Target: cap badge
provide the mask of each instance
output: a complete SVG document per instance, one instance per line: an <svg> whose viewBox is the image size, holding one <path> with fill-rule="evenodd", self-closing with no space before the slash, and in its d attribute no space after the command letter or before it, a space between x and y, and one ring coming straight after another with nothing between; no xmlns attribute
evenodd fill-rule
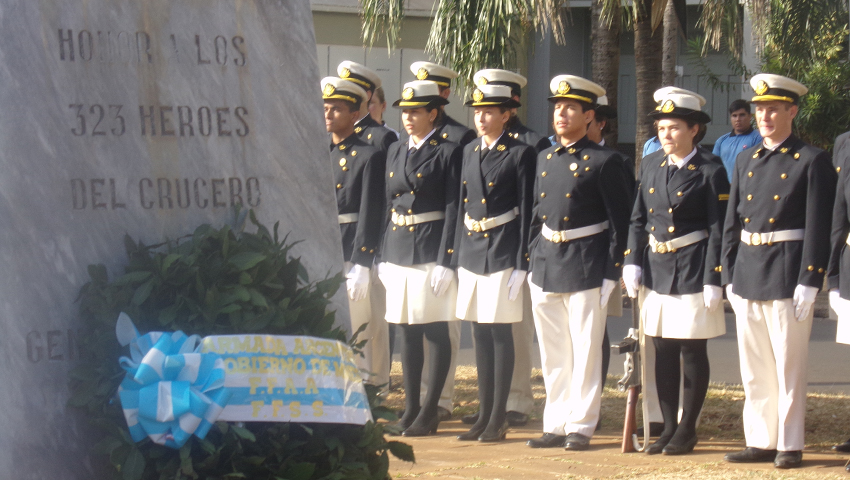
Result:
<svg viewBox="0 0 850 480"><path fill-rule="evenodd" d="M339 73L340 78L346 78L350 77L351 72L350 71L348 68L342 68Z"/></svg>
<svg viewBox="0 0 850 480"><path fill-rule="evenodd" d="M662 106L660 110L664 113L668 113L672 112L675 108L675 105L673 101L668 99Z"/></svg>
<svg viewBox="0 0 850 480"><path fill-rule="evenodd" d="M402 98L405 100L409 100L413 98L414 96L414 92L413 88L409 87L403 90L402 94Z"/></svg>
<svg viewBox="0 0 850 480"><path fill-rule="evenodd" d="M416 76L418 80L425 80L429 77L429 73L425 68L421 68L417 70Z"/></svg>
<svg viewBox="0 0 850 480"><path fill-rule="evenodd" d="M474 101L478 102L482 101L484 97L484 93L479 89L475 89L472 96Z"/></svg>
<svg viewBox="0 0 850 480"><path fill-rule="evenodd" d="M487 78L483 77L483 76L479 78L477 82L479 86L483 86L489 84Z"/></svg>
<svg viewBox="0 0 850 480"><path fill-rule="evenodd" d="M327 97L331 96L335 93L336 89L334 85L329 83L327 84L326 84L323 90L323 94Z"/></svg>
<svg viewBox="0 0 850 480"><path fill-rule="evenodd" d="M561 81L558 86L557 93L563 95L569 92L571 88L569 83L566 81Z"/></svg>
<svg viewBox="0 0 850 480"><path fill-rule="evenodd" d="M769 87L767 83L763 80L759 80L759 81L755 89L755 93L758 95L763 95L768 91Z"/></svg>
<svg viewBox="0 0 850 480"><path fill-rule="evenodd" d="M571 171L576 171L578 168L578 164L576 163L572 163L569 168L570 168Z"/></svg>

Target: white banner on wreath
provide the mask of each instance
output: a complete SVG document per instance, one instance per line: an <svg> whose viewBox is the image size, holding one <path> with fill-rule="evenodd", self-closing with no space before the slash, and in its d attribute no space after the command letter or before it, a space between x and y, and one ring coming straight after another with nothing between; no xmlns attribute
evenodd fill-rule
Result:
<svg viewBox="0 0 850 480"><path fill-rule="evenodd" d="M201 353L218 353L223 361L225 372L224 387L233 394L217 419L225 421L239 421L366 424L372 418L360 372L354 361L354 354L350 347L339 341L305 336L241 335L204 337L201 344Z"/></svg>

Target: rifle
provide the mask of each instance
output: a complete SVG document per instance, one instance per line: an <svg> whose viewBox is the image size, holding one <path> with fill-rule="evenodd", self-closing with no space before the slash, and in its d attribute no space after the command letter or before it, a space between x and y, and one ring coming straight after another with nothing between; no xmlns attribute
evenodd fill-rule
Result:
<svg viewBox="0 0 850 480"><path fill-rule="evenodd" d="M639 396L641 391L642 367L640 356L640 315L637 298L633 298L632 303L632 318L633 324L625 338L619 344L611 345L612 353L617 354L626 354L626 359L624 363L624 375L618 382L618 390L622 392L628 391L621 449L621 453L642 452L648 444L649 426L647 420L646 412L644 410L644 441L642 446L636 434L637 430L636 412Z"/></svg>

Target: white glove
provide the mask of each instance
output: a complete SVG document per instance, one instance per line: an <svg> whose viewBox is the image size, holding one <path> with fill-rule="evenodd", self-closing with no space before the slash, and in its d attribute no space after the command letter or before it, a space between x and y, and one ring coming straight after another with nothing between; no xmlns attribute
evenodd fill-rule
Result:
<svg viewBox="0 0 850 480"><path fill-rule="evenodd" d="M511 274L507 283L507 287L509 288L509 300L514 301L516 300L527 276L527 272L519 270L514 270Z"/></svg>
<svg viewBox="0 0 850 480"><path fill-rule="evenodd" d="M351 269L346 276L346 285L349 298L353 301L358 301L364 299L368 291L368 287L371 280L370 269L356 263Z"/></svg>
<svg viewBox="0 0 850 480"><path fill-rule="evenodd" d="M721 304L722 300L722 293L723 291L721 287L712 285L704 285L704 289L703 293L704 301L705 308L712 312Z"/></svg>
<svg viewBox="0 0 850 480"><path fill-rule="evenodd" d="M797 285L793 294L792 303L795 308L795 315L798 321L802 321L806 319L811 310L815 300L818 288L804 285Z"/></svg>
<svg viewBox="0 0 850 480"><path fill-rule="evenodd" d="M642 273L641 267L636 265L625 265L623 268L623 279L629 298L637 298L639 290Z"/></svg>
<svg viewBox="0 0 850 480"><path fill-rule="evenodd" d="M454 271L439 265L436 265L432 273L431 280L431 286L436 297L442 296L448 289L453 279Z"/></svg>
<svg viewBox="0 0 850 480"><path fill-rule="evenodd" d="M609 300L610 296L618 282L614 280L604 278L601 286L600 299L600 306L604 309Z"/></svg>
<svg viewBox="0 0 850 480"><path fill-rule="evenodd" d="M830 290L828 295L830 307L836 312L839 312L838 306L840 302L840 294L839 289L835 288Z"/></svg>

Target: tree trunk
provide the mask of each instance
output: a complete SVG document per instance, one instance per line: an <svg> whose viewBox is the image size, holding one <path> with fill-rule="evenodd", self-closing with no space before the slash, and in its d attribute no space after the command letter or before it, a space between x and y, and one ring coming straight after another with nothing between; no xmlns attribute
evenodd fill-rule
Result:
<svg viewBox="0 0 850 480"><path fill-rule="evenodd" d="M665 8L663 22L663 46L662 69L662 86L674 86L677 75L676 69L678 53L679 31L679 22L674 5L673 0L668 0Z"/></svg>
<svg viewBox="0 0 850 480"><path fill-rule="evenodd" d="M635 25L635 41L634 45L636 68L636 93L637 97L636 106L637 115L635 147L636 170L637 172L642 156L642 146L650 138L656 135L652 120L646 115L656 107L652 94L662 85L661 64L663 32L659 27L653 35L651 28L651 10L652 0L637 0L634 5L639 9Z"/></svg>
<svg viewBox="0 0 850 480"><path fill-rule="evenodd" d="M592 23L591 43L592 47L592 80L605 89L609 105L613 108L617 109L620 53L620 39L621 19L620 12L614 13L611 23L601 18L603 0L592 0ZM618 119L609 119L609 131L604 137L606 145L610 148L616 149L618 137Z"/></svg>

